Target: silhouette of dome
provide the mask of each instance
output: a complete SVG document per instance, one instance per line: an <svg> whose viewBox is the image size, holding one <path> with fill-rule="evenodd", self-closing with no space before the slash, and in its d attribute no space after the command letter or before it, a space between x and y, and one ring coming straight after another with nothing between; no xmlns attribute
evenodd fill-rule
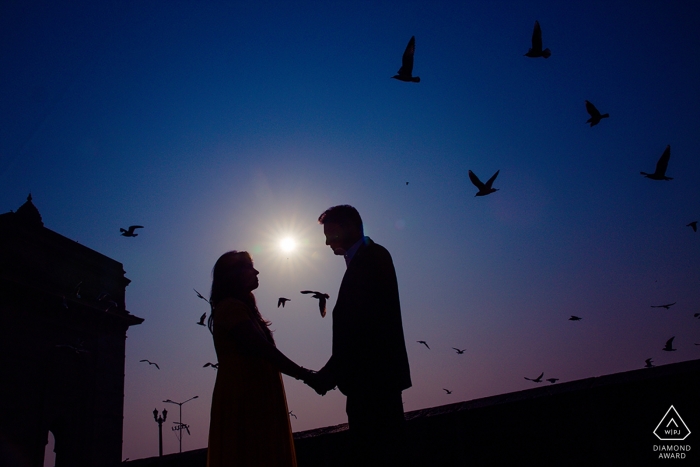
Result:
<svg viewBox="0 0 700 467"><path fill-rule="evenodd" d="M27 196L27 201L23 205L19 207L15 214L15 218L24 223L31 226L36 227L43 227L44 225L40 214L37 208L33 205L31 193Z"/></svg>

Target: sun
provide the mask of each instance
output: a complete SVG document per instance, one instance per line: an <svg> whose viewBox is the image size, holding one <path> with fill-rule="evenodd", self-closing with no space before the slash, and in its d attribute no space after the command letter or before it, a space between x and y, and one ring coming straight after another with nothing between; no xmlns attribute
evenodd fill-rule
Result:
<svg viewBox="0 0 700 467"><path fill-rule="evenodd" d="M284 237L279 243L281 250L287 253L289 253L295 250L297 245L295 240L293 238L289 237Z"/></svg>
<svg viewBox="0 0 700 467"><path fill-rule="evenodd" d="M308 214L304 215L305 222L301 224L296 219L296 215L292 212L286 212L272 217L266 222L261 222L262 228L257 231L258 242L253 244L250 249L256 262L256 268L262 271L273 271L286 274L295 274L302 270L307 271L316 264L317 251L323 247L323 239L321 230L316 223L307 220L314 217Z"/></svg>

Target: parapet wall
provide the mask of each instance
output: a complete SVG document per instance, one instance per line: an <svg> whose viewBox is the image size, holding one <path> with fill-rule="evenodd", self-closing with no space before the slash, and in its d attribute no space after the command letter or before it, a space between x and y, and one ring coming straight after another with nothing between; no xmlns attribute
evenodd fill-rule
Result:
<svg viewBox="0 0 700 467"><path fill-rule="evenodd" d="M700 442L694 441L700 434L700 359L686 362L549 385L527 390L415 411L406 413L410 456L416 466L520 466L549 464L557 466L658 465L673 461L688 465L700 465ZM346 466L348 443L346 424L294 433L299 467L319 467ZM127 462L129 467L206 467L206 448L184 453ZM685 424L690 432L683 440L660 440L654 433L672 405L678 413L673 422L664 419L672 432L675 424ZM679 429L680 434L671 433L662 437L682 437L686 433Z"/></svg>

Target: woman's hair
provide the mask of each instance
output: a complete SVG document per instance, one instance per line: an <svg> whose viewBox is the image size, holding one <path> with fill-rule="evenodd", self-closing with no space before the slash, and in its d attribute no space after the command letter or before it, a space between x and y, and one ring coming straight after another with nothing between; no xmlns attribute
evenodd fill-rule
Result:
<svg viewBox="0 0 700 467"><path fill-rule="evenodd" d="M208 321L208 329L213 333L215 310L217 304L227 298L233 298L241 301L252 310L270 342L274 342L272 334L268 328L271 323L262 317L257 307L255 298L252 292L248 290L243 282L243 274L248 268L252 268L252 259L249 253L244 251L239 252L234 250L223 254L216 262L212 272L212 283L209 302L212 307Z"/></svg>

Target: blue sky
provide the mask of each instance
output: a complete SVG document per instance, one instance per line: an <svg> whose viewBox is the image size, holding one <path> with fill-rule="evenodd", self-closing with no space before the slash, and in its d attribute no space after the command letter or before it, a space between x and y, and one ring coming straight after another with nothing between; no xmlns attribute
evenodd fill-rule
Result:
<svg viewBox="0 0 700 467"><path fill-rule="evenodd" d="M405 330L414 386L404 393L406 411L533 387L523 376L558 377L561 382L642 367L647 357L659 364L700 358L699 288L700 236L685 225L700 218L699 53L699 7L692 2L416 2L354 2L337 6L326 2L186 2L21 2L0 5L0 211L18 209L30 191L47 227L121 262L132 282L127 289L127 308L146 322L128 331L125 385L124 458L157 456L157 427L150 412L167 398L180 401L199 395L182 409L193 434L182 442L187 450L206 446L210 398L216 372L201 365L216 358L209 333L194 323L207 308L191 288L208 294L211 268L219 255L230 249L249 250L261 275L257 298L262 314L273 322L278 347L301 365L318 370L331 354L331 318L320 319L315 301L298 293L303 288L326 291L333 306L345 264L326 247L317 216L330 205L352 203L362 214L368 235L391 251L399 279ZM335 391L322 398L296 380L284 378L295 431L344 422L344 397ZM392 80L410 36L416 37L414 74L421 77L419 85ZM535 19L540 22L550 59L526 58ZM499 169L495 194L476 198L467 170L486 180ZM668 144L671 148L668 183L645 179ZM587 125L586 99L611 116L592 129ZM277 245L284 236L294 236L300 248L286 255ZM119 227L145 225L138 238L120 238ZM165 452L178 450L174 434L165 435ZM676 353L660 351L669 337L675 336ZM279 295L293 299L283 310L275 307ZM144 358L159 362L161 370L137 362ZM676 301L669 311L649 307ZM415 343L426 339L432 350ZM468 349L458 356L451 347Z"/></svg>

